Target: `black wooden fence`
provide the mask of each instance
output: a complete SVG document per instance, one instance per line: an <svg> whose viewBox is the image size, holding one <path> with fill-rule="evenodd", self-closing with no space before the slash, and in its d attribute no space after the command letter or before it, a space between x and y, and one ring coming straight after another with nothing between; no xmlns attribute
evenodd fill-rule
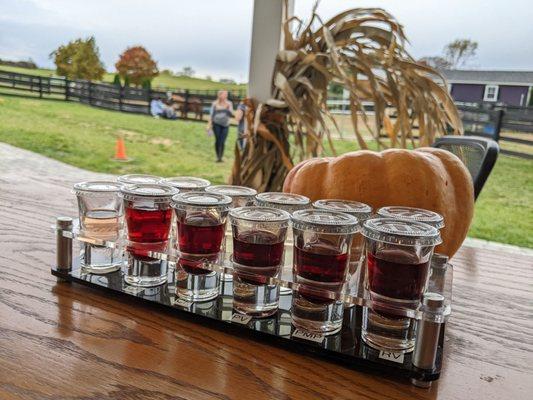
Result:
<svg viewBox="0 0 533 400"><path fill-rule="evenodd" d="M17 94L35 97L79 102L97 107L118 111L145 114L150 114L150 101L157 97L166 98L168 94L179 95L183 100L185 110L191 109L190 105L201 102L203 114L207 113L210 105L217 95L217 90L160 89L148 89L129 87L123 87L116 85L80 80L71 80L59 77L45 77L0 70L0 94ZM245 96L244 90L228 91L229 99L236 103Z"/></svg>
<svg viewBox="0 0 533 400"><path fill-rule="evenodd" d="M499 141L514 143L521 145L533 146L533 107L521 107L501 105L490 103L478 103L474 104L457 104L460 113L464 128L465 134L483 136ZM520 157L533 159L533 154L530 152L526 153L515 150L501 149L501 153Z"/></svg>

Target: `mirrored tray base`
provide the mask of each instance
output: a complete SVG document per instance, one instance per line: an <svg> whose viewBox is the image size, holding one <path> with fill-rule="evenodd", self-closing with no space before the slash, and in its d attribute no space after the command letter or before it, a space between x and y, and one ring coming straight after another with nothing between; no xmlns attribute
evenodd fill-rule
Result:
<svg viewBox="0 0 533 400"><path fill-rule="evenodd" d="M338 333L328 336L314 334L296 329L291 323L291 309L292 294L281 295L279 309L273 317L259 319L236 313L233 309L233 291L232 282L221 282L219 296L213 300L205 302L189 302L177 297L175 293L174 269L169 269L168 282L159 286L147 288L139 288L127 285L124 281L123 272L119 271L101 275L87 274L80 266L79 257L73 257L71 270L52 268L51 273L61 280L80 284L102 290L103 295L121 295L128 301L135 301L159 308L180 318L187 318L199 324L210 326L228 333L243 336L258 341L281 347L294 352L326 359L360 371L377 373L390 377L412 380L420 386L439 378L441 366L445 323L440 324L440 330L435 367L430 370L417 369L412 363L412 353L403 354L376 350L366 345L361 338L361 329L363 306L354 305L345 309L342 329Z"/></svg>

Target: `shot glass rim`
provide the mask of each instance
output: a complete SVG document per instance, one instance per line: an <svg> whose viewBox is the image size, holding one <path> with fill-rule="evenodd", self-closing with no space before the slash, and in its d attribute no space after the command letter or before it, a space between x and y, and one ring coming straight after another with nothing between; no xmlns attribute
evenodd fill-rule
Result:
<svg viewBox="0 0 533 400"><path fill-rule="evenodd" d="M358 219L354 216L343 212L314 209L310 209L295 211L291 217L293 228L300 230L312 230L320 233L335 234L352 234L358 232L360 228ZM325 218L320 218L321 216Z"/></svg>
<svg viewBox="0 0 533 400"><path fill-rule="evenodd" d="M173 177L169 177L161 179L158 183L167 184L174 187L178 189L188 189L186 190L204 189L211 185L211 183L209 180L192 176L177 176ZM192 182L197 183L191 185Z"/></svg>
<svg viewBox="0 0 533 400"><path fill-rule="evenodd" d="M341 212L349 214L355 216L359 221L361 223L372 216L372 207L365 203L357 201L350 200L336 199L321 199L312 203L313 207L320 210L324 210ZM331 203L342 203L348 206L347 208L337 208L333 206L326 204L326 202ZM353 207L349 207L349 205L353 205Z"/></svg>
<svg viewBox="0 0 533 400"><path fill-rule="evenodd" d="M213 193L225 195L231 197L231 198L236 197L255 197L257 193L255 189L244 186L232 185L213 185L206 188L205 191L209 193Z"/></svg>
<svg viewBox="0 0 533 400"><path fill-rule="evenodd" d="M387 206L377 209L377 215L386 218L392 218L400 220L420 222L425 223L439 229L443 228L445 225L443 216L440 214L430 210L420 208L403 206ZM413 215L401 215L396 214L395 210L406 212L412 212Z"/></svg>
<svg viewBox="0 0 533 400"><path fill-rule="evenodd" d="M232 201L231 197L216 193L210 193L203 191L190 191L176 194L172 196L172 200L171 204L174 209L183 209L188 207L199 208L215 208L224 211L230 208ZM203 202L199 200L194 200L199 197L204 198L210 197L217 199L217 202Z"/></svg>
<svg viewBox="0 0 533 400"><path fill-rule="evenodd" d="M161 177L149 174L126 174L124 175L118 176L116 180L121 183L126 185L145 184L158 184L159 182L162 178ZM135 180L136 178L141 178L150 179L150 181L146 180L147 181L139 181ZM128 178L133 178L134 180L131 180Z"/></svg>
<svg viewBox="0 0 533 400"><path fill-rule="evenodd" d="M92 181L85 181L79 182L73 185L73 193L77 195L92 195L97 196L102 195L106 195L114 193L119 193L122 189L124 185L121 183L109 180L96 180ZM101 185L114 186L107 188L99 187L101 188L89 187L93 185L96 186Z"/></svg>
<svg viewBox="0 0 533 400"><path fill-rule="evenodd" d="M443 242L438 229L428 224L422 222L403 220L392 218L377 217L366 220L363 225L362 235L366 238L373 240L397 245L408 246L435 246ZM408 228L407 230L398 230L399 225Z"/></svg>
<svg viewBox="0 0 533 400"><path fill-rule="evenodd" d="M261 206L270 207L268 204L273 204L285 206L305 206L310 204L310 199L305 196L297 194L280 192L264 192L256 194L256 199L258 203L262 202Z"/></svg>
<svg viewBox="0 0 533 400"><path fill-rule="evenodd" d="M162 184L158 183L150 184L152 183L138 183L140 184L124 185L122 188L119 195L125 200L133 201L145 199L160 202L170 202L172 197L173 196L179 193L179 190L169 185ZM152 188L164 189L165 193L159 193L137 190L143 188L147 189Z"/></svg>
<svg viewBox="0 0 533 400"><path fill-rule="evenodd" d="M281 227L288 227L291 216L289 213L283 210L270 207L258 206L244 206L231 209L229 213L230 224L234 225L236 221L241 220L249 222L257 222L263 226L266 224L275 224ZM243 214L245 212L258 212L262 211L266 213L270 213L272 217L268 219L266 215L262 217Z"/></svg>

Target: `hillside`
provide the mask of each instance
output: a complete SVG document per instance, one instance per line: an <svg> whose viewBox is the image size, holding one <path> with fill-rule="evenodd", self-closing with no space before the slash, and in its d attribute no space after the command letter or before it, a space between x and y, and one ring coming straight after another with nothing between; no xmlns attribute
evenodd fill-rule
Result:
<svg viewBox="0 0 533 400"><path fill-rule="evenodd" d="M246 90L246 84L226 84L199 78L178 76L174 76L163 74L154 79L152 87L155 88L161 87L168 88L191 89L200 90L215 90L219 89L236 90ZM10 71L25 74L35 75L44 77L55 76L55 71L50 69L29 69L4 65L0 65L0 70ZM108 82L112 82L114 77L114 73L106 73L104 77L103 81Z"/></svg>

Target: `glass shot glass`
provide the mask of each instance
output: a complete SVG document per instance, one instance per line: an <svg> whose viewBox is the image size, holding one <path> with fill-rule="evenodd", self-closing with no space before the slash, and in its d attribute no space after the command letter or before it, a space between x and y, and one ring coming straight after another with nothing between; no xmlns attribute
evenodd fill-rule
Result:
<svg viewBox="0 0 533 400"><path fill-rule="evenodd" d="M419 208L399 206L390 206L386 207L383 207L377 210L377 215L384 218L391 218L404 221L409 221L425 223L434 227L439 230L445 226L443 216L435 212Z"/></svg>
<svg viewBox="0 0 533 400"><path fill-rule="evenodd" d="M84 236L98 240L116 242L119 238L122 230L123 220L123 210L122 201L119 196L122 184L109 181L88 181L75 184L73 190L77 197L80 223L80 233ZM80 255L82 268L87 272L97 274L103 274L119 270L122 264L122 254L118 246L114 248L88 243L82 243Z"/></svg>
<svg viewBox="0 0 533 400"><path fill-rule="evenodd" d="M306 196L295 194L279 192L265 192L256 195L255 201L258 206L269 207L286 211L290 214L296 211L309 208L310 204L310 199ZM282 277L289 280L292 273L292 268L288 265L282 269ZM287 233L286 244L291 246L293 242L292 230L289 229ZM287 295L292 294L292 290L285 287L280 287L280 295ZM284 263L283 265L290 264L292 263Z"/></svg>
<svg viewBox="0 0 533 400"><path fill-rule="evenodd" d="M123 187L120 194L123 200L128 242L127 247L128 261L124 278L126 283L134 286L147 287L160 285L167 281L168 261L151 257L151 252L165 252L168 247L172 217L171 198L179 191L167 185L157 184L131 184Z"/></svg>
<svg viewBox="0 0 533 400"><path fill-rule="evenodd" d="M188 176L180 176L176 177L173 177L161 179L159 183L166 184L178 189L180 193L183 193L193 191L203 191L211 185L210 181L200 178Z"/></svg>
<svg viewBox="0 0 533 400"><path fill-rule="evenodd" d="M240 207L231 210L229 214L233 235L233 252L232 259L234 271L233 278L233 307L237 312L259 318L268 317L276 313L279 305L279 283L269 283L269 278L279 278L284 257L284 248L290 217L288 212L272 208L256 206L252 207Z"/></svg>
<svg viewBox="0 0 533 400"><path fill-rule="evenodd" d="M292 306L292 322L295 327L315 333L330 335L339 331L342 326L344 306L342 301L329 298L329 293L339 294L344 291L348 275L349 254L353 235L359 230L358 222L356 218L348 214L330 211L309 209L297 211L292 214L292 220L294 240L293 261L293 279L299 286L293 295ZM327 296L324 291L328 292Z"/></svg>
<svg viewBox="0 0 533 400"><path fill-rule="evenodd" d="M176 296L192 302L210 300L218 296L219 292L220 273L206 268L206 263L220 263L222 246L225 237L227 215L232 201L228 196L203 192L188 192L178 194L172 198L172 206L175 210L177 225L177 244L179 252L179 258L175 274L176 278Z"/></svg>
<svg viewBox="0 0 533 400"><path fill-rule="evenodd" d="M342 212L349 214L357 218L360 226L362 226L363 222L372 216L372 207L367 204L356 201L335 199L316 200L313 204L314 208L322 210ZM348 284L349 293L353 295L358 295L360 271L363 260L364 237L358 232L353 235L350 253L349 272L350 275Z"/></svg>
<svg viewBox="0 0 533 400"><path fill-rule="evenodd" d="M380 350L400 352L409 352L413 350L415 342L414 332L415 328L413 319L395 315L390 309L407 308L414 309L418 307L427 286L430 272L430 263L434 247L441 242L440 235L437 229L424 223L386 218L373 218L364 222L363 229L366 245L366 286L373 304L372 308L364 307L363 316L362 337L365 343Z"/></svg>
<svg viewBox="0 0 533 400"><path fill-rule="evenodd" d="M128 174L126 175L122 175L117 178L117 182L119 182L125 185L140 184L158 184L162 178L157 176L144 174Z"/></svg>
<svg viewBox="0 0 533 400"><path fill-rule="evenodd" d="M257 192L255 189L242 186L230 185L215 185L207 187L205 192L229 196L232 200L231 208L233 208L253 205ZM232 249L232 243L226 239L231 236L231 227L228 225L226 229L226 237L223 243L223 253L231 253ZM224 282L231 282L233 278L231 274L222 273L221 280Z"/></svg>

